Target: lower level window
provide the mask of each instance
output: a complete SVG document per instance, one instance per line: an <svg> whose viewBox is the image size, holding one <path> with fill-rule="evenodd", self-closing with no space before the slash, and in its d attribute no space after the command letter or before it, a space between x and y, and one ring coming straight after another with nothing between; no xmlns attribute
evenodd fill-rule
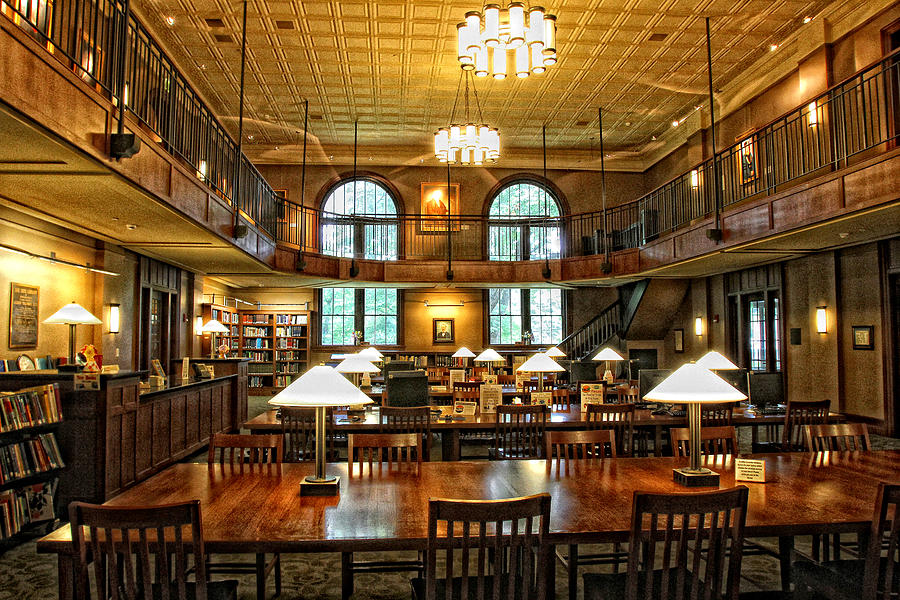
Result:
<svg viewBox="0 0 900 600"><path fill-rule="evenodd" d="M321 317L320 328L322 345L353 345L355 341L353 335L354 331L362 331L364 340L376 345L396 345L398 341L399 293L397 289L381 288L322 288L321 293Z"/></svg>
<svg viewBox="0 0 900 600"><path fill-rule="evenodd" d="M488 291L489 314L488 323L490 344L495 345L513 344L523 342L540 345L551 345L559 343L563 336L563 295L560 289L537 289L493 288Z"/></svg>

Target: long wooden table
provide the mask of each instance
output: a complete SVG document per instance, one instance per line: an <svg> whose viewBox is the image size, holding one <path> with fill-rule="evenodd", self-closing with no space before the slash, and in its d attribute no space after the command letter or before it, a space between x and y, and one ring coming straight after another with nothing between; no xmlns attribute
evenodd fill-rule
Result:
<svg viewBox="0 0 900 600"><path fill-rule="evenodd" d="M442 417L434 418L431 424L432 431L442 433L442 460L461 460L460 436L462 432L494 431L496 423L496 414L490 413L444 420L443 416L450 414L450 408L442 407ZM654 439L654 450L657 456L661 455L663 431L671 427L687 427L686 418L668 415L655 415L648 409L636 409L634 429L652 432ZM373 432L378 430L380 419L377 406L354 419L341 411L334 411L334 424L338 431L350 433L359 432ZM589 425L577 404L568 411L553 411L546 427L551 430L562 429L585 429ZM753 426L776 425L784 422L784 415L758 415L740 406L734 410L733 422L734 426ZM254 433L281 432L281 424L276 410L269 410L245 422L243 427Z"/></svg>
<svg viewBox="0 0 900 600"><path fill-rule="evenodd" d="M621 458L598 461L469 461L422 463L420 467L376 465L372 472L349 474L346 463L327 465L327 472L340 476L341 495L334 497L299 497L298 483L315 468L308 463L238 467L179 463L110 500L107 505L152 505L197 499L201 501L206 549L212 553L380 551L425 548L427 537L427 506L429 498L495 499L547 492L553 497L549 540L555 544L627 541L633 491L686 492L672 481L672 467L686 465L686 459L662 458ZM882 451L866 453L780 454L763 455L771 482L750 484L746 536L776 536L789 541L797 534L864 533L869 526L879 480L899 482L900 451ZM68 525L38 540L37 551L58 554L60 599L72 598L74 557ZM707 465L721 474L721 488L735 485L731 459ZM784 543L785 557L791 545Z"/></svg>

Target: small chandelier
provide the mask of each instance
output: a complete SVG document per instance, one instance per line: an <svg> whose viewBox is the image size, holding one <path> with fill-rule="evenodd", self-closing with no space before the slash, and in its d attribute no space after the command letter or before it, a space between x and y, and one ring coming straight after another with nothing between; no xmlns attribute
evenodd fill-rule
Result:
<svg viewBox="0 0 900 600"><path fill-rule="evenodd" d="M498 4L486 4L482 12L472 11L465 14L465 22L457 24L458 42L458 59L464 71L473 71L477 77L491 77L502 80L513 73L520 78L525 78L532 74L539 74L557 62L556 47L556 15L545 14L544 8L537 6L526 9L523 2L511 1L504 9Z"/></svg>
<svg viewBox="0 0 900 600"><path fill-rule="evenodd" d="M499 130L484 123L473 80L471 81L478 120L477 124L470 116L469 95L469 84L472 76L471 71L463 71L460 75L460 82L451 115L450 126L439 128L435 134L435 156L443 163L481 166L485 161L494 162L499 158L500 150ZM456 121L456 113L459 97L459 91L464 77L465 81L465 113L464 122Z"/></svg>

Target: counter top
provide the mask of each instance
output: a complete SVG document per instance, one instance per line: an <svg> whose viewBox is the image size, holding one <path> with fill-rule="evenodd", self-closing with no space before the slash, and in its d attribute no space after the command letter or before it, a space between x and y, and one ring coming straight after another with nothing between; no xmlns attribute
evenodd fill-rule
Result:
<svg viewBox="0 0 900 600"><path fill-rule="evenodd" d="M140 398L148 397L157 394L193 387L237 377L235 374L230 374L207 379L191 378L187 380L183 380L180 378L168 378L166 384L162 386L151 387L140 391Z"/></svg>

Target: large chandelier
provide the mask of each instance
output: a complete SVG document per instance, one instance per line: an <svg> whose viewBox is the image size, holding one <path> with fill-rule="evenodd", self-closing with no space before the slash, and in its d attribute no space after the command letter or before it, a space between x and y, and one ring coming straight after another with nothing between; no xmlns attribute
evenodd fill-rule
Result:
<svg viewBox="0 0 900 600"><path fill-rule="evenodd" d="M557 62L556 49L556 16L545 14L543 7L536 6L526 9L525 3L512 1L503 9L500 4L486 4L482 12L472 11L465 14L465 22L457 24L458 42L458 59L463 70L472 71L479 77L491 76L496 79L505 79L509 73L524 79L531 74L539 74Z"/></svg>
<svg viewBox="0 0 900 600"><path fill-rule="evenodd" d="M499 158L500 146L499 130L484 123L473 80L471 81L477 116L477 122L470 117L469 90L471 71L465 71L460 74L460 82L451 115L450 126L439 128L435 135L435 156L443 163L480 166L486 162L494 162ZM459 89L465 78L465 109L464 122L457 121L456 114L459 98Z"/></svg>

